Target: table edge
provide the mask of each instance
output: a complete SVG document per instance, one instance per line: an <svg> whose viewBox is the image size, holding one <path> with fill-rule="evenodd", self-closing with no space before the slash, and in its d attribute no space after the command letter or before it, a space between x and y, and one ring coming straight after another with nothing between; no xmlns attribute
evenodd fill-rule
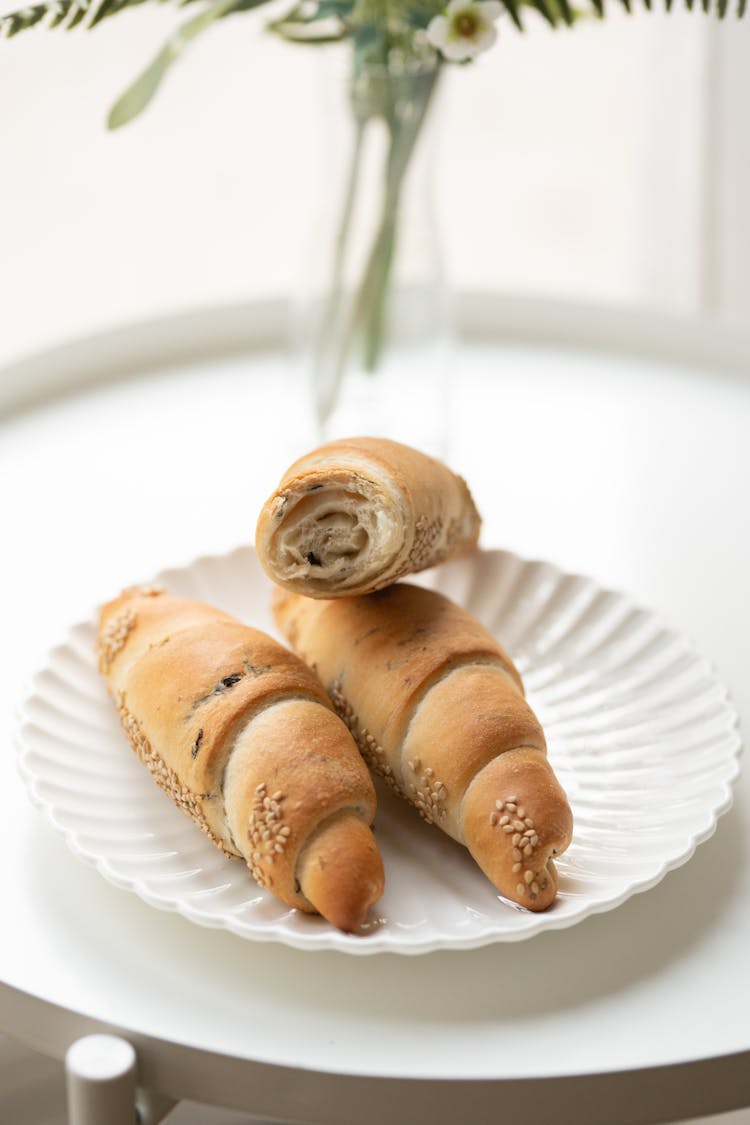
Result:
<svg viewBox="0 0 750 1125"><path fill-rule="evenodd" d="M0 366L0 418L36 407L51 397L121 378L141 369L239 355L248 350L283 348L289 332L289 302L281 297L191 308L109 327L65 341ZM750 376L750 333L712 318L661 313L634 306L618 306L592 302L535 298L511 293L480 291L457 294L454 301L454 319L459 338L548 347L573 347L668 363L678 362L698 371L708 366L716 374Z"/></svg>
<svg viewBox="0 0 750 1125"><path fill-rule="evenodd" d="M62 1060L70 1044L83 1035L101 1033L120 1035L132 1042L138 1057L138 1081L145 1087L178 1100L188 1099L280 1120L298 1120L303 1106L307 1125L350 1125L352 1113L356 1107L358 1125L377 1125L398 1103L400 1120L432 1119L438 1122L459 1119L470 1104L472 1125L496 1125L499 1105L513 1125L535 1125L542 1120L554 1120L560 1125L643 1125L727 1112L750 1105L750 1051L620 1071L510 1078L436 1078L357 1074L289 1066L216 1053L135 1032L72 1010L66 1010L0 983L6 1033L52 1058Z"/></svg>

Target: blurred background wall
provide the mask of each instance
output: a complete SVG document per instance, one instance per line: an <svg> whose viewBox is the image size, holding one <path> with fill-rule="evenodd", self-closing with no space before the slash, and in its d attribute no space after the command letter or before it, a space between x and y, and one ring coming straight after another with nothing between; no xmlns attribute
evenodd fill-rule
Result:
<svg viewBox="0 0 750 1125"><path fill-rule="evenodd" d="M272 8L233 17L210 30L178 63L145 116L114 134L104 128L108 107L185 16L172 5L154 3L105 21L92 32L34 30L0 46L0 363L89 331L164 312L287 293L300 267L300 247L311 225L318 162L325 150L321 49L280 43L263 26ZM523 36L501 21L499 43L472 66L452 69L443 97L436 163L436 199L450 280L455 287L655 308L678 314L706 313L742 325L750 307L750 132L742 119L750 97L750 22L729 17L722 27L699 12L626 14L611 0L608 19L554 32L532 13ZM17 6L0 0L0 13Z"/></svg>

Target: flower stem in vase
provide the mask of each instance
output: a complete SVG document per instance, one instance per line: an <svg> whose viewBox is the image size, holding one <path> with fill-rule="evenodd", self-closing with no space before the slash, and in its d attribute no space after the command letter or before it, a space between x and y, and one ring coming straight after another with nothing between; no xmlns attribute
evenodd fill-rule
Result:
<svg viewBox="0 0 750 1125"><path fill-rule="evenodd" d="M335 408L345 375L352 362L369 375L375 375L382 361L392 294L393 266L398 244L400 211L404 184L439 73L439 64L424 70L391 72L383 65L371 72L356 72L352 83L351 104L355 122L354 140L334 252L331 280L321 319L314 359L314 401L319 424L324 427ZM387 153L383 168L379 219L352 295L347 294L345 276L368 136L373 129L385 125Z"/></svg>

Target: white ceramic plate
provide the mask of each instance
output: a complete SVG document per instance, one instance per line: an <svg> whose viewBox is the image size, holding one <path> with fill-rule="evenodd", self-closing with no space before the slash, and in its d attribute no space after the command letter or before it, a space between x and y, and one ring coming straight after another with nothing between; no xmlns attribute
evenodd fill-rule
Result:
<svg viewBox="0 0 750 1125"><path fill-rule="evenodd" d="M364 937L343 935L322 920L285 908L256 886L243 863L226 859L162 793L129 749L94 662L95 615L72 628L64 642L50 652L22 706L18 737L21 770L31 795L78 856L94 864L106 878L159 908L176 910L197 924L225 928L248 939L278 941L303 949L334 949L360 954L388 951L409 954L524 939L546 930L565 928L651 887L691 856L697 844L712 835L719 815L729 808L740 748L737 715L712 668L685 639L619 593L604 590L589 578L562 573L552 565L495 550L443 566L418 578L463 604L491 628L515 659L525 679L529 701L546 729L551 760L569 797L575 817L574 842L559 862L560 890L554 906L537 915L503 902L463 848L426 823L407 805L382 788L375 830L386 868L387 888L378 908L380 923ZM269 632L275 632L268 608L270 587L249 547L221 556L203 558L155 577L175 594L206 600Z"/></svg>

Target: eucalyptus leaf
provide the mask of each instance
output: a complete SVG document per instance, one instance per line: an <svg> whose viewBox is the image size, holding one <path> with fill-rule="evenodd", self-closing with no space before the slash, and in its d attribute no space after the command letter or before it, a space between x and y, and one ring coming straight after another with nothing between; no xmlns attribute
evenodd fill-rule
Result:
<svg viewBox="0 0 750 1125"><path fill-rule="evenodd" d="M141 113L152 100L168 70L180 57L187 46L217 20L238 9L243 0L216 0L211 5L172 33L165 44L153 60L113 106L108 117L108 128L116 129L131 121Z"/></svg>

